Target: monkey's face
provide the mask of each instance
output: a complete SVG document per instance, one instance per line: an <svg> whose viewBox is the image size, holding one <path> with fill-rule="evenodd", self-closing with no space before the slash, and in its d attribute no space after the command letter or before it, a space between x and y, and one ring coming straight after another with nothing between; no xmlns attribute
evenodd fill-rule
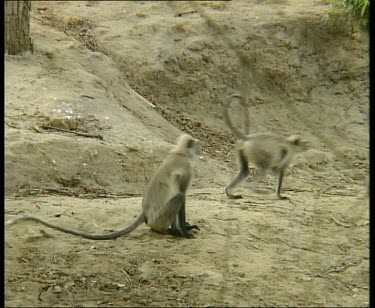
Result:
<svg viewBox="0 0 375 308"><path fill-rule="evenodd" d="M289 137L288 136L288 141L293 145L298 152L302 152L307 150L308 148L308 141L301 137L302 136L297 135L293 135Z"/></svg>
<svg viewBox="0 0 375 308"><path fill-rule="evenodd" d="M199 140L194 138L188 134L182 134L178 139L177 145L174 151L173 149L173 152L177 153L181 153L187 155L191 157L194 157L198 155L200 151L200 142Z"/></svg>
<svg viewBox="0 0 375 308"><path fill-rule="evenodd" d="M194 157L200 154L201 150L201 144L200 140L193 138L189 141L188 146L188 148L187 146L190 155L193 157Z"/></svg>

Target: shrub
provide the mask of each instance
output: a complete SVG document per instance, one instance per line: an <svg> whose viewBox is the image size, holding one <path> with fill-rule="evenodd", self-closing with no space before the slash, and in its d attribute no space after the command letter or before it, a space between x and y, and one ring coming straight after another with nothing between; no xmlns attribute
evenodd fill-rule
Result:
<svg viewBox="0 0 375 308"><path fill-rule="evenodd" d="M365 28L363 29L368 29L369 23L369 10L370 0L331 0L331 4L334 8L328 12L328 19L330 23L335 23L340 12L350 12L353 18L359 23L360 27Z"/></svg>

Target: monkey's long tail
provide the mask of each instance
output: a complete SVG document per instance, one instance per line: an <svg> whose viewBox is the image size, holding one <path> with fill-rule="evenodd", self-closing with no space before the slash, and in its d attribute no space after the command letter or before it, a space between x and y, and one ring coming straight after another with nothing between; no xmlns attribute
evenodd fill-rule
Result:
<svg viewBox="0 0 375 308"><path fill-rule="evenodd" d="M119 231L104 235L87 234L72 230L49 223L39 218L30 216L26 216L13 219L6 222L6 225L12 225L19 222L26 221L32 221L40 223L50 228L58 230L62 232L81 237L93 240L107 240L116 238L129 233L134 230L147 220L143 212L131 225Z"/></svg>
<svg viewBox="0 0 375 308"><path fill-rule="evenodd" d="M223 117L226 124L233 134L239 139L245 139L247 134L249 133L249 116L247 107L243 101L241 100L241 96L237 94L236 94L229 96L230 101L226 104L224 104L223 113ZM245 110L244 114L245 120L245 127L246 133L244 134L235 128L230 119L228 110L233 100L233 98L237 98L240 99L241 103L243 106Z"/></svg>

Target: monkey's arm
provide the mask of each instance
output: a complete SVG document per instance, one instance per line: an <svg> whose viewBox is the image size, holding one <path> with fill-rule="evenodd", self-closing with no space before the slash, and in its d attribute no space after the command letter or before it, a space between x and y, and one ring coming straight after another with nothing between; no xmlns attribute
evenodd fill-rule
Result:
<svg viewBox="0 0 375 308"><path fill-rule="evenodd" d="M167 233L171 235L189 238L194 237L190 230L195 227L191 226L186 226L185 217L185 208L184 193L180 192L170 199L167 203L164 211L163 216L170 217L172 222L170 226L167 230Z"/></svg>
<svg viewBox="0 0 375 308"><path fill-rule="evenodd" d="M183 228L187 230L190 230L195 229L200 230L199 226L195 225L191 225L190 223L186 221L186 197L183 199L185 199L178 215L179 223L181 228Z"/></svg>
<svg viewBox="0 0 375 308"><path fill-rule="evenodd" d="M199 230L199 227L196 225L190 225L186 220L186 195L183 193L179 193L176 197L175 201L181 204L180 209L177 216L178 222L178 223L180 230L179 230L182 236L185 237L189 238L193 237L193 233L190 230L195 229ZM173 229L173 224L172 227Z"/></svg>

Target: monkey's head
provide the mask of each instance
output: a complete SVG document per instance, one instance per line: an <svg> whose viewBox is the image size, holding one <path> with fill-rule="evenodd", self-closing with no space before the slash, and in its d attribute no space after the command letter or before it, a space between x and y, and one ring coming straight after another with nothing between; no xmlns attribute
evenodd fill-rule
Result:
<svg viewBox="0 0 375 308"><path fill-rule="evenodd" d="M292 135L287 138L288 142L292 144L296 149L299 152L306 151L308 148L308 144L307 140L306 140L299 135Z"/></svg>
<svg viewBox="0 0 375 308"><path fill-rule="evenodd" d="M181 135L180 135L177 141L177 143L175 147L172 151L174 153L182 154L187 156L194 157L199 154L200 149L200 142L199 140L192 137L191 135L187 134L183 134Z"/></svg>

